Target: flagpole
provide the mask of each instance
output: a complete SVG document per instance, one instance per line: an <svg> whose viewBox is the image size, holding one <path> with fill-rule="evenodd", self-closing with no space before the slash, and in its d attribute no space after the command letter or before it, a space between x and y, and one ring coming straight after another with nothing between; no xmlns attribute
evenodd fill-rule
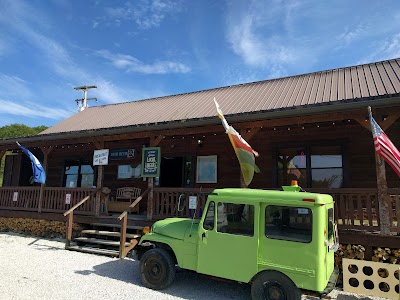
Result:
<svg viewBox="0 0 400 300"><path fill-rule="evenodd" d="M389 200L387 188L387 184L385 166L384 160L375 152L376 173L377 177L377 198L379 205L380 234L386 236L390 235L390 230L391 224L389 211L391 208L389 204ZM371 107L368 106L369 117L371 122L372 118ZM371 126L371 131L374 139L372 124L370 121Z"/></svg>

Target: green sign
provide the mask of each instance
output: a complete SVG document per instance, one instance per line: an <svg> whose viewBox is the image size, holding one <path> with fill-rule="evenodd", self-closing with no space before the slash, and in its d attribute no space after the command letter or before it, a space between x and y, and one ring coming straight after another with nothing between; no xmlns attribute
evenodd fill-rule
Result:
<svg viewBox="0 0 400 300"><path fill-rule="evenodd" d="M159 177L160 173L161 154L161 150L160 147L149 147L147 148L143 148L142 151L142 165L141 176L144 177Z"/></svg>

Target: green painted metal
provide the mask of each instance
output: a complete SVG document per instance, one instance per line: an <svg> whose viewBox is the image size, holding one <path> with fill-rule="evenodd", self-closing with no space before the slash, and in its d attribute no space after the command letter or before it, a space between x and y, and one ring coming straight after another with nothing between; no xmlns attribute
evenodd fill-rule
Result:
<svg viewBox="0 0 400 300"><path fill-rule="evenodd" d="M258 273L268 270L274 270L284 273L300 288L320 292L324 290L334 269L334 248L335 239L333 235L328 241L328 208L333 209L333 200L330 195L302 192L292 189L288 191L274 191L228 188L230 189L216 189L208 197L203 216L200 221L178 218L171 218L156 222L152 228L151 233L142 237L139 246L146 242L159 243L168 245L174 253L181 268L193 270L200 273L243 282L250 282ZM280 239L274 239L266 236L265 210L269 205L299 208L310 210L312 217L312 238L310 242L298 242ZM212 201L215 205L214 214L217 215L218 202L254 205L254 236L249 236L224 233L216 231L218 221L215 216L213 229L207 229L203 227L207 210Z"/></svg>

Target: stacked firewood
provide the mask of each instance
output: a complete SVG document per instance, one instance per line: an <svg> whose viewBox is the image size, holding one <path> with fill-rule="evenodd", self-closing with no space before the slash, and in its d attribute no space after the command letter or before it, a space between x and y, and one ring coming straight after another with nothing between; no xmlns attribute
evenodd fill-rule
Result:
<svg viewBox="0 0 400 300"><path fill-rule="evenodd" d="M28 234L36 236L51 238L60 237L65 237L66 230L66 226L64 222L41 220L21 218L0 218L0 232L5 232L9 231L19 233ZM77 224L73 224L73 229L74 235L81 230L80 226Z"/></svg>
<svg viewBox="0 0 400 300"><path fill-rule="evenodd" d="M400 264L400 249L381 248L377 248L373 250L373 252L372 261L379 262L389 263L392 264Z"/></svg>
<svg viewBox="0 0 400 300"><path fill-rule="evenodd" d="M350 244L346 245L340 244L338 249L335 254L335 266L339 268L340 272L340 275L338 279L338 284L342 284L342 259L344 258L362 260L366 260L365 255L365 247L361 245L352 245ZM400 249L381 248L373 249L372 261L376 262L380 262L394 264L400 264Z"/></svg>

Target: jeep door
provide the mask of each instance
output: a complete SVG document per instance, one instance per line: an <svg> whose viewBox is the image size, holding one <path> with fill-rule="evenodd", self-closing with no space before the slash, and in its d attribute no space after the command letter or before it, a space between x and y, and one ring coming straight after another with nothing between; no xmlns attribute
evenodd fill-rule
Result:
<svg viewBox="0 0 400 300"><path fill-rule="evenodd" d="M245 202L239 203L233 203L228 201L218 202L210 201L206 213L203 223L200 224L199 229L198 265L196 270L200 273L243 282L248 282L257 272L258 231L259 225L258 217L259 213L259 205L251 204Z"/></svg>

